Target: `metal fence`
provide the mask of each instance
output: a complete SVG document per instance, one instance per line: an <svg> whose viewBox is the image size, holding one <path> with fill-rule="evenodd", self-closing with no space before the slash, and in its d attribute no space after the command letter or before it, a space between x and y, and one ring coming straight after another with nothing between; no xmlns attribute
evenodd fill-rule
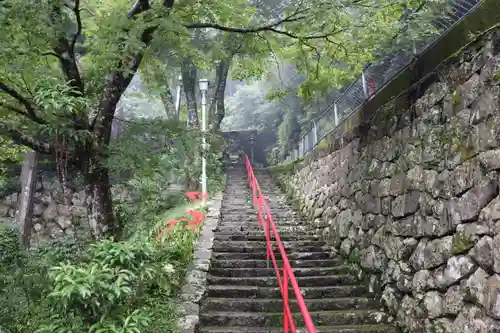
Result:
<svg viewBox="0 0 500 333"><path fill-rule="evenodd" d="M355 112L366 102L372 98L389 83L398 74L408 67L412 59L419 56L445 35L458 23L478 6L483 0L450 0L448 6L449 10L433 23L438 32L428 39L414 41L412 50L401 50L390 54L366 66L358 78L347 87L341 95L330 104L316 119L311 121L307 131L296 144L294 151L289 151L285 158L285 163L303 156L314 148L320 141L337 127L346 118Z"/></svg>

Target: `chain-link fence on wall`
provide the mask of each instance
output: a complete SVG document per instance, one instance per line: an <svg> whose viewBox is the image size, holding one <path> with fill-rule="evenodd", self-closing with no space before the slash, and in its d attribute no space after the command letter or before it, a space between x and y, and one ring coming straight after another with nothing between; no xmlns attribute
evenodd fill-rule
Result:
<svg viewBox="0 0 500 333"><path fill-rule="evenodd" d="M331 104L321 115L311 122L308 130L296 144L294 150L287 152L285 161L294 160L304 155L315 147L321 140L338 126L347 117L357 110L380 91L400 73L407 68L411 61L426 51L429 47L437 42L444 36L458 23L478 6L483 0L450 0L448 13L433 22L436 29L440 32L425 40L414 41L411 50L394 52L366 66L360 76L346 88L343 94L335 100Z"/></svg>

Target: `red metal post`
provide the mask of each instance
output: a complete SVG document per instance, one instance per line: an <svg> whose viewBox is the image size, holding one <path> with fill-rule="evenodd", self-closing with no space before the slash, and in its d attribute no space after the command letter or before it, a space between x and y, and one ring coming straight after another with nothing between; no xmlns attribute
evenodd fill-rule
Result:
<svg viewBox="0 0 500 333"><path fill-rule="evenodd" d="M258 202L258 222L261 227L263 224L262 203L262 199L259 195Z"/></svg>
<svg viewBox="0 0 500 333"><path fill-rule="evenodd" d="M268 214L266 211L266 221L265 228L266 240L267 254L266 259L269 265L269 262L270 256L273 251L272 250L271 240L270 225L270 219Z"/></svg>
<svg viewBox="0 0 500 333"><path fill-rule="evenodd" d="M289 329L289 321L293 320L292 318L288 318L288 315L286 310L287 304L289 307L288 298L288 273L286 268L287 267L283 265L283 299L284 307L283 311L284 315L284 333L288 333Z"/></svg>

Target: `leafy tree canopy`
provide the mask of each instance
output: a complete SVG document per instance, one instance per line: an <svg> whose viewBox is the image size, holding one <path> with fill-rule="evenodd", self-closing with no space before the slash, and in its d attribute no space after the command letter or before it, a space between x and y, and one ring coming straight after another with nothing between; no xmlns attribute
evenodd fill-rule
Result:
<svg viewBox="0 0 500 333"><path fill-rule="evenodd" d="M234 78L262 77L271 62L278 58L283 62L295 64L298 72L306 76L300 85L298 94L308 100L318 91L325 92L329 87L341 85L382 50L383 41L392 39L403 23L397 21L408 8L417 8L423 5L417 0L340 0L336 1L316 0L294 0L287 2L278 1L249 3L243 0L227 1L138 1L130 10L130 1L124 0L109 2L96 0L82 1L41 1L7 0L2 2L0 16L4 25L0 42L0 63L4 64L0 79L1 120L11 129L31 131L56 126L64 126L80 117L89 122L96 114L110 79L109 74L119 70L127 74L138 66L138 54L146 60L142 64L145 73L164 73L176 78L180 57L189 55L200 69L211 71L211 63L224 57L230 47L240 47L232 72ZM426 1L419 16L418 25L410 25L411 36L429 32L431 14L436 6L442 6L442 0ZM76 46L81 44L85 49L85 55L72 63ZM156 74L158 81L164 80L164 76ZM144 80L149 80L155 75L146 75Z"/></svg>
<svg viewBox="0 0 500 333"><path fill-rule="evenodd" d="M207 74L214 74L213 66L217 65L215 99L223 99L226 78L230 69L234 78L243 79L268 77L270 65L277 62L294 65L298 74L303 78L297 89L299 98L309 100L317 94L326 92L331 87L340 85L359 71L362 65L384 50L400 29L406 28L409 36L428 33L435 9L445 0L429 0L421 3L417 0L299 0L250 3L246 0L221 1L169 0L161 1L137 0L132 6L129 0L106 1L94 0L5 0L0 3L0 20L4 23L0 40L0 134L11 137L16 142L45 153L64 156L87 175L87 183L100 189L91 193L100 193L93 206L98 211L92 216L108 216L98 223L109 224L112 215L108 204L110 193L106 182L108 170L102 164L111 135L111 126L120 98L138 70L144 73L144 81L165 86L169 75L174 78L182 67L190 124L192 113L196 113L196 68ZM410 8L416 10L419 24L411 24L411 20L398 20ZM216 107L218 125L224 116L223 103ZM163 99L168 102L167 94Z"/></svg>
<svg viewBox="0 0 500 333"><path fill-rule="evenodd" d="M310 126L302 126L309 120L315 117L331 103L345 85L351 82L361 71L363 66L391 53L411 50L415 42L437 33L432 22L448 8L443 0L429 1L368 1L359 1L322 1L294 2L295 9L300 7L297 16L308 16L311 12L315 18L286 22L286 34L260 33L251 37L259 44L248 47L249 52L239 52L235 57L235 63L232 68L231 78L245 80L248 84L227 100L228 114L223 123L226 129L246 129L250 128L268 132L272 130L277 131L277 142L282 151L299 132L308 130ZM289 13L290 7L285 5L282 13Z"/></svg>

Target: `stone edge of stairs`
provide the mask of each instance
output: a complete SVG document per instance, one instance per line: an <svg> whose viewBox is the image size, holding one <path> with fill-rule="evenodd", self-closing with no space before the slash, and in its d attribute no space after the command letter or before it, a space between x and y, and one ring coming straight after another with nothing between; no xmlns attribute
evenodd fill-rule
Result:
<svg viewBox="0 0 500 333"><path fill-rule="evenodd" d="M195 333L199 322L200 310L199 304L205 293L207 281L208 271L212 254L212 250L215 236L215 231L218 227L221 217L221 210L224 190L214 196L209 205L209 212L203 224L199 237L195 240L195 244L192 262L188 267L182 285L180 292L179 317L178 325L180 333Z"/></svg>

